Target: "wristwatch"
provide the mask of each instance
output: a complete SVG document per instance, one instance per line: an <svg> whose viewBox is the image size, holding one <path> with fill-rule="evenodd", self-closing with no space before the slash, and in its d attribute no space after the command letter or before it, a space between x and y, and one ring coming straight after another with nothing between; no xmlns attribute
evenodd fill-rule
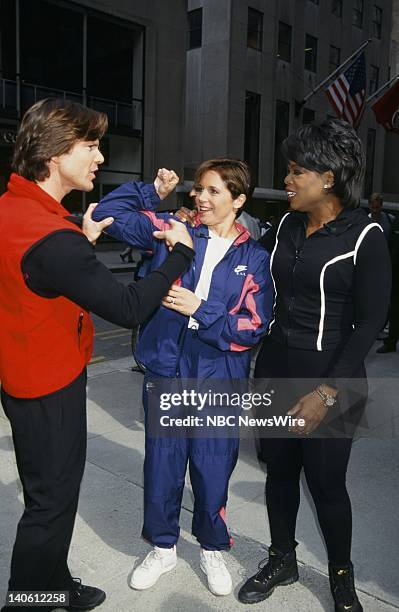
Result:
<svg viewBox="0 0 399 612"><path fill-rule="evenodd" d="M320 386L315 389L315 391L319 396L322 400L325 407L329 408L333 406L337 403L337 399L333 396L327 393L326 393Z"/></svg>

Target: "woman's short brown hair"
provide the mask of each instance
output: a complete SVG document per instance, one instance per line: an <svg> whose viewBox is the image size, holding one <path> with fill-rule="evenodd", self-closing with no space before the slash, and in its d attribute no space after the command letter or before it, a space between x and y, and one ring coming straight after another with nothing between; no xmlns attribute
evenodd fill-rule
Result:
<svg viewBox="0 0 399 612"><path fill-rule="evenodd" d="M195 172L194 183L200 183L201 179L206 172L211 171L217 172L225 184L234 199L238 198L240 194L244 194L248 200L251 196L254 188L252 182L250 169L247 163L239 159L233 158L216 158L202 162Z"/></svg>
<svg viewBox="0 0 399 612"><path fill-rule="evenodd" d="M68 152L77 141L89 141L100 139L106 131L108 126L107 116L103 113L90 109L72 101L48 98L36 103L28 109L23 118L17 135L13 159L13 167L14 171L28 180L37 181L43 181L50 176L48 163L52 157L61 155Z"/></svg>

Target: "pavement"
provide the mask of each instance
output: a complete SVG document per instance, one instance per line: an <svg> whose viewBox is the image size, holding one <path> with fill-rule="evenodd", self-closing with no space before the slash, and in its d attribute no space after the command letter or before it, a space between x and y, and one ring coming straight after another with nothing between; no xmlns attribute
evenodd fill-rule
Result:
<svg viewBox="0 0 399 612"><path fill-rule="evenodd" d="M133 262L128 262L124 263L121 258L120 255L124 248L123 244L114 242L111 249L109 245L103 245L105 250L101 250L101 245L96 251L97 258L101 261L114 273L134 272L137 263L140 259L140 252L135 248L132 253Z"/></svg>
<svg viewBox="0 0 399 612"><path fill-rule="evenodd" d="M297 533L300 580L294 585L278 589L267 602L245 607L237 601L237 592L243 581L257 569L258 562L266 556L266 548L270 540L264 501L265 468L257 460L254 439L242 440L239 461L231 479L227 518L235 543L230 552L224 554L233 579L234 593L226 597L215 597L207 590L204 576L199 567L199 546L190 533L193 507L192 491L187 477L181 516L181 534L178 546L179 563L171 573L163 576L153 588L140 592L129 589L128 578L132 569L151 549L140 536L143 506L143 482L142 471L144 452L143 413L141 403L142 375L131 372L131 358L110 360L88 366L88 456L69 560L72 574L81 577L84 583L98 585L107 592L107 599L99 609L105 612L190 611L197 612L267 609L271 612L334 612L329 590L325 549L307 488L303 481ZM354 519L353 554L359 597L366 612L386 612L399 610L399 439L377 432L373 439L355 440L348 476L348 487L351 493ZM21 488L17 473L9 424L0 407L0 496L2 509L0 533L0 603L5 599L11 551L17 523L23 508ZM399 353L376 355L374 346L366 363L373 393L379 391L379 405L396 403L396 378L399 371ZM116 251L100 257L110 267L120 265Z"/></svg>

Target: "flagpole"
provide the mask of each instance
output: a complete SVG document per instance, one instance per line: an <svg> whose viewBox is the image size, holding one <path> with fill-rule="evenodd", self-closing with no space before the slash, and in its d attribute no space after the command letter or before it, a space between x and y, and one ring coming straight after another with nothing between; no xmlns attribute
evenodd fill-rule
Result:
<svg viewBox="0 0 399 612"><path fill-rule="evenodd" d="M373 99L378 96L379 93L387 87L393 82L397 79L399 79L399 72L397 75L392 78L384 84L365 101L365 104L367 104Z"/></svg>
<svg viewBox="0 0 399 612"><path fill-rule="evenodd" d="M300 102L296 103L296 116L298 116L300 111L309 99L314 95L330 80L338 73L354 58L372 41L372 37L366 41L348 58L321 82Z"/></svg>

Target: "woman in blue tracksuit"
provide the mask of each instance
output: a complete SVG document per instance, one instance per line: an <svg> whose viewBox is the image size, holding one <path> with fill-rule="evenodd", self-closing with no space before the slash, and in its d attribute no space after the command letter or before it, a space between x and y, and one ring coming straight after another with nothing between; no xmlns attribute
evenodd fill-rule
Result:
<svg viewBox="0 0 399 612"><path fill-rule="evenodd" d="M195 228L188 227L193 239L196 255L191 267L172 287L160 307L142 329L135 356L147 367L143 394L145 410L148 406L148 382L151 378L232 379L246 379L249 374L252 347L258 343L265 331L270 318L273 296L268 254L234 218L252 192L249 168L243 161L231 159L217 159L204 162L197 170L194 185L196 213ZM237 461L238 438L178 438L150 437L147 430L144 470L144 517L143 536L155 547L133 573L130 586L137 589L150 588L162 574L176 566L176 544L179 534L179 518L186 468L189 462L191 482L195 498L192 531L201 545L200 566L207 576L209 589L218 596L231 593L232 581L220 551L229 548L232 542L224 519L229 479ZM153 251L152 267L158 267L168 254L167 246L153 235L154 230L163 230L170 217L169 213L155 213L160 201L176 184L177 178L173 172L161 169L154 184L128 183L106 196L97 207L93 217L97 220L113 215L115 221L107 230L113 236L138 248Z"/></svg>

